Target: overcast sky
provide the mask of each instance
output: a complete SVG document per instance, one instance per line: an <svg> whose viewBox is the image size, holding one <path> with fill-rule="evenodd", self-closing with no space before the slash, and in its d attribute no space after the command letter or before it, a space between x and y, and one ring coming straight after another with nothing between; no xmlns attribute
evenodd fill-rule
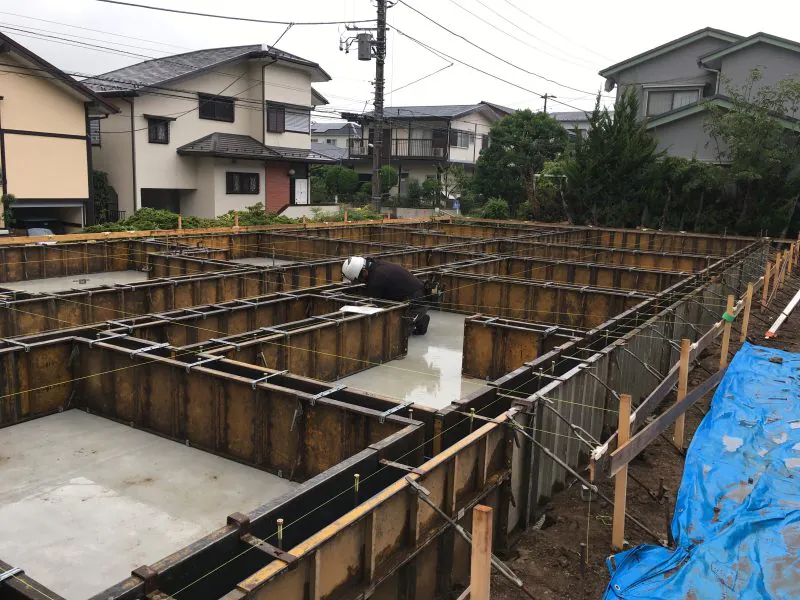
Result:
<svg viewBox="0 0 800 600"><path fill-rule="evenodd" d="M761 30L785 38L799 38L800 2L793 0L706 2L674 0L661 8L646 10L640 1L619 0L602 3L579 0L546 3L530 0L404 0L430 18L520 68L504 64L444 30L400 3L389 10L388 24L430 46L515 84L506 84L458 63L428 78L387 96L387 105L467 104L485 100L517 108L542 109L541 93L558 97L548 103L548 112L591 108L603 82L597 73L602 68L708 25L746 36ZM154 58L204 48L256 43L273 44L285 29L282 25L246 23L107 4L92 0L0 0L0 29L62 69L75 73L95 74L143 61L145 57L117 54L113 50ZM327 109L357 111L371 108L373 62L359 62L354 48L348 55L338 50L340 37L348 35L342 25L295 26L284 35L277 47L319 63L334 79L316 86L331 101ZM187 10L273 20L294 21L368 19L376 15L371 0L131 0L140 3ZM388 92L446 66L450 63L393 30L388 33L386 84ZM109 49L79 47L54 39L34 36L55 36L103 46Z"/></svg>

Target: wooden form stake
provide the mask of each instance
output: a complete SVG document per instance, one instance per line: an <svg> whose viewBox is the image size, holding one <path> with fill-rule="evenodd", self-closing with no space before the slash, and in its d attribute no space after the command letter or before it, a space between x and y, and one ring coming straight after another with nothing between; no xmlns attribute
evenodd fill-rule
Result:
<svg viewBox="0 0 800 600"><path fill-rule="evenodd" d="M787 271L790 276L792 273L795 260L796 247L795 243L791 243L789 250L789 257L787 267Z"/></svg>
<svg viewBox="0 0 800 600"><path fill-rule="evenodd" d="M749 325L751 306L752 308L753 287L753 283L748 283L743 311L743 317L742 321L740 339L739 341L743 343L746 339Z"/></svg>
<svg viewBox="0 0 800 600"><path fill-rule="evenodd" d="M769 293L770 279L772 267L770 262L767 261L765 270L763 288L762 286L761 312L764 313L766 309L768 301Z"/></svg>
<svg viewBox="0 0 800 600"><path fill-rule="evenodd" d="M472 517L471 571L470 580L471 600L489 600L490 596L491 570L492 544L492 507L478 505L473 508Z"/></svg>
<svg viewBox="0 0 800 600"><path fill-rule="evenodd" d="M727 366L728 362L728 354L732 325L732 321L725 320L721 348L720 360L719 364L721 369ZM729 315L733 315L734 309L734 296L729 294L727 302L726 313Z"/></svg>
<svg viewBox="0 0 800 600"><path fill-rule="evenodd" d="M624 533L625 521L628 468L627 464L615 474L615 487L612 532L612 549L616 551L622 550L624 546ZM628 443L630 435L631 396L627 394L620 395L619 410L618 433L618 449Z"/></svg>
<svg viewBox="0 0 800 600"><path fill-rule="evenodd" d="M782 267L783 267L780 273L780 287L782 288L785 282L786 275L789 259L789 251L784 251L781 256L783 264Z"/></svg>
<svg viewBox="0 0 800 600"><path fill-rule="evenodd" d="M776 255L776 259L774 269L773 277L774 281L772 294L776 295L780 281L780 277L781 263L782 256L779 251Z"/></svg>
<svg viewBox="0 0 800 600"><path fill-rule="evenodd" d="M182 216L180 215L178 215L178 224L177 228L180 230L183 229L182 224Z"/></svg>
<svg viewBox="0 0 800 600"><path fill-rule="evenodd" d="M688 386L689 362L691 343L690 339L682 339L681 344L678 381L678 387L676 400L676 404L681 402L687 396ZM684 446L685 413L681 413L677 418L675 422L674 438L673 439L676 448L682 451Z"/></svg>

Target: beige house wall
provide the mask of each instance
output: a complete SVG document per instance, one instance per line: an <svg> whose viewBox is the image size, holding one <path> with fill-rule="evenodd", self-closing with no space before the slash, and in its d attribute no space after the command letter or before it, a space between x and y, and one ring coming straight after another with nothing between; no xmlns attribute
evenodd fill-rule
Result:
<svg viewBox="0 0 800 600"><path fill-rule="evenodd" d="M86 140L11 134L4 135L8 191L19 199L31 198L36 199L50 198L57 199L85 199L89 196Z"/></svg>
<svg viewBox="0 0 800 600"><path fill-rule="evenodd" d="M263 164L256 161L245 161L239 160L234 163L230 160L222 159L216 159L214 167L214 192L216 199L216 211L218 216L232 210L241 210L260 202L265 204L265 168ZM226 194L226 173L230 172L238 172L255 173L259 174L259 194Z"/></svg>
<svg viewBox="0 0 800 600"><path fill-rule="evenodd" d="M472 163L476 162L480 153L481 145L481 136L489 133L491 126L491 121L480 112L475 112L457 120L451 121L451 129L466 131L472 133L474 137L470 141L469 146L465 148L450 147L450 159L455 162L467 162Z"/></svg>
<svg viewBox="0 0 800 600"><path fill-rule="evenodd" d="M109 178L109 182L118 194L118 208L130 217L134 210L132 155L130 127L130 105L122 99L107 99L107 101L119 109L119 113L110 115L106 118L100 120L100 146L92 146L92 165L94 170L107 172Z"/></svg>
<svg viewBox="0 0 800 600"><path fill-rule="evenodd" d="M53 82L51 78L32 76L30 69L4 66L0 74L0 95L3 99L0 103L3 128L52 133L68 134L86 136L84 99L65 86ZM12 54L4 53L1 61L6 64L23 66Z"/></svg>

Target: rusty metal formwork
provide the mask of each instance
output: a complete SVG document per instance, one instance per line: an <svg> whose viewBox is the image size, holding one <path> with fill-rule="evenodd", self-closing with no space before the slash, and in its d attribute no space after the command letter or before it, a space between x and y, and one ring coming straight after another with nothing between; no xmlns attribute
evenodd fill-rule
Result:
<svg viewBox="0 0 800 600"><path fill-rule="evenodd" d="M700 335L718 318L721 296L738 293L763 270L767 245L761 240L648 232L493 223L419 223L276 229L181 237L180 246L140 247L137 255L162 276L147 283L40 297L3 293L0 322L0 426L67 409L83 409L304 483L290 494L245 514L220 515L219 529L98 594L93 600L294 598L433 597L468 581L469 550L449 525L420 501L407 477L428 489L432 501L467 528L471 506L480 502L496 508L496 545L504 548L538 513L540 505L567 482L566 471L509 425L514 421L569 467L582 467L592 441L600 439L618 393L646 396L675 359L672 340ZM396 336L406 305L380 302L378 315L340 316L341 305L360 302L357 288L339 284L341 254L360 253L395 261L440 284L439 307L473 314L465 323L464 370L492 380L489 386L438 410L399 404L395 400L323 382L340 377L348 343L360 369L403 352L404 335ZM256 256L299 261L280 268L248 268L227 260ZM21 593L0 584L0 598L37 598L36 585ZM278 545L276 519L292 523ZM114 240L122 248L150 242ZM64 262L56 244L53 257ZM182 276L164 277L177 268ZM335 363L319 357L337 355Z"/></svg>

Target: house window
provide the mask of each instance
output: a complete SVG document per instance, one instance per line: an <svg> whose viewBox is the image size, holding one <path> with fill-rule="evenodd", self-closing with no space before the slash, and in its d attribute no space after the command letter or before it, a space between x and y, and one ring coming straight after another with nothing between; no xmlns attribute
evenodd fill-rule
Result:
<svg viewBox="0 0 800 600"><path fill-rule="evenodd" d="M337 140L333 138L328 138L330 139L326 139L326 143L331 145L335 145L337 144Z"/></svg>
<svg viewBox="0 0 800 600"><path fill-rule="evenodd" d="M285 131L285 111L284 107L280 105L268 104L267 107L267 132L282 133Z"/></svg>
<svg viewBox="0 0 800 600"><path fill-rule="evenodd" d="M199 94L199 118L205 119L229 122L234 122L234 99L206 94Z"/></svg>
<svg viewBox="0 0 800 600"><path fill-rule="evenodd" d="M319 138L311 138L311 143L319 143Z"/></svg>
<svg viewBox="0 0 800 600"><path fill-rule="evenodd" d="M259 194L259 173L230 172L226 172L226 194Z"/></svg>
<svg viewBox="0 0 800 600"><path fill-rule="evenodd" d="M473 134L467 131L455 130L450 130L450 146L460 148L469 148L470 140Z"/></svg>
<svg viewBox="0 0 800 600"><path fill-rule="evenodd" d="M307 110L284 108L285 120L284 127L285 131L303 133L309 134L310 130L310 111Z"/></svg>
<svg viewBox="0 0 800 600"><path fill-rule="evenodd" d="M100 119L90 119L89 122L89 135L92 146L101 146Z"/></svg>
<svg viewBox="0 0 800 600"><path fill-rule="evenodd" d="M668 112L699 101L699 89L689 89L687 90L678 90L648 91L647 98L647 116L654 116Z"/></svg>
<svg viewBox="0 0 800 600"><path fill-rule="evenodd" d="M484 134L482 135L481 136L481 150L488 148L489 144L489 136L488 134Z"/></svg>
<svg viewBox="0 0 800 600"><path fill-rule="evenodd" d="M165 144L169 144L169 120L165 119L148 119L148 143Z"/></svg>

